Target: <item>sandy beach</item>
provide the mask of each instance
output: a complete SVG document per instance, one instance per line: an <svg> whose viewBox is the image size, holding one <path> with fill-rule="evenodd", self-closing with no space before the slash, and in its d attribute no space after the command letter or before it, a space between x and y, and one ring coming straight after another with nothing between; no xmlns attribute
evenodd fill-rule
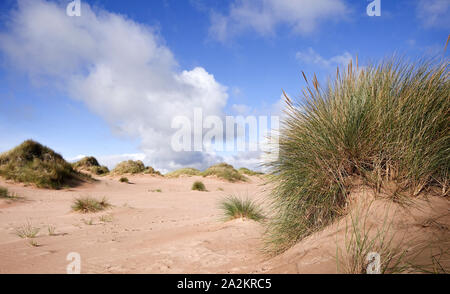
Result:
<svg viewBox="0 0 450 294"><path fill-rule="evenodd" d="M65 259L70 252L79 253L81 258L81 273L336 273L336 244L344 239L344 221L338 222L307 238L279 256L269 256L262 251L264 226L260 223L250 220L239 219L223 222L223 214L219 207L219 201L230 194L252 199L263 206L267 206L267 188L260 177L254 176L247 182L231 183L215 178L192 177L168 178L146 175L129 176L130 183L120 183L117 176L98 177L97 181L74 188L58 190L46 190L0 180L0 184L20 198L16 200L0 200L0 273L65 273L69 262ZM440 197L432 197L423 208L412 213L404 212L396 217L395 229L396 233L407 232L409 237L418 236L422 238L433 235L449 240L449 229L448 201ZM102 212L85 214L71 211L71 206L74 198L88 196L100 199L104 197L114 206ZM41 229L35 239L37 247L29 245L28 240L16 236L15 230L28 222ZM191 185L196 180L203 180L208 192L191 191ZM378 209L380 215L372 215L374 225L381 224L385 210L380 201ZM444 215L435 223L426 225L426 221ZM50 237L48 227L54 227L54 234Z"/></svg>
<svg viewBox="0 0 450 294"><path fill-rule="evenodd" d="M262 262L264 257L260 252L262 226L256 222L242 219L226 222L221 221L223 216L218 206L220 200L230 194L262 200L265 194L262 182L258 177L252 177L249 183L230 183L217 179L197 177L185 177L174 179L145 175L129 176L130 184L120 183L117 177L102 177L96 182L65 190L46 190L9 183L0 179L0 184L23 199L12 201L0 200L0 273L65 273L67 264L66 257L69 252L79 252L82 262L82 273L227 273L243 272L243 267ZM70 210L74 198L87 195L98 198L106 197L114 207L99 213L81 214ZM36 239L39 247L33 247L15 234L15 229L28 222L41 229ZM191 185L197 178L201 179L207 187L207 192L191 191ZM55 236L48 236L48 226L55 226ZM159 188L163 192L156 192Z"/></svg>

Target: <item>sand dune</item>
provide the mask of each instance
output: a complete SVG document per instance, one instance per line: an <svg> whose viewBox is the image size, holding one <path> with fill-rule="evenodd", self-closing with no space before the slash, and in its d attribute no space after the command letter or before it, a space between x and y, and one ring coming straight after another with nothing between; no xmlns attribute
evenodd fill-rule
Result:
<svg viewBox="0 0 450 294"><path fill-rule="evenodd" d="M79 252L82 260L82 273L216 273L241 272L244 265L255 264L263 260L264 256L259 252L262 226L257 222L238 220L223 223L221 212L218 208L219 200L231 193L261 200L264 194L260 178L253 177L249 183L230 183L216 179L196 177L184 177L176 179L170 179L145 175L129 176L130 184L119 183L118 177L103 177L97 182L66 190L46 190L10 183L0 180L0 184L25 199L10 202L3 199L0 205L0 273L65 273L67 264L66 257L69 252ZM76 197L88 195L99 198L105 196L114 207L100 213L82 214L71 211L72 200ZM27 242L14 234L15 229L28 221L41 229L36 240L40 247L32 247ZM190 191L191 185L197 178L203 180L209 192ZM48 225L55 226L56 236L48 236ZM106 216L106 222L99 221L101 216ZM163 192L155 192L159 188Z"/></svg>
<svg viewBox="0 0 450 294"><path fill-rule="evenodd" d="M309 237L279 256L269 257L261 252L264 227L260 223L240 219L224 222L218 204L221 198L231 194L248 197L256 200L264 206L267 192L261 178L251 176L249 182L231 183L212 178L186 177L172 179L147 175L129 176L130 184L120 183L117 177L100 177L98 181L75 188L59 190L46 190L0 180L0 184L23 198L15 201L0 200L0 273L65 273L69 262L65 259L70 251L81 254L81 273L336 273L336 243L344 239L344 220ZM404 231L413 236L427 237L434 234L450 240L449 229L450 225L448 200L435 196L427 202L428 209L415 210L396 218L395 229L400 232ZM113 207L100 213L81 214L70 210L73 198L87 195L99 198L106 196ZM34 240L40 245L36 248L15 234L15 229L29 221L41 230ZM192 183L200 178L205 184L209 192L190 191ZM438 215L445 215L438 222L441 226L425 226L426 220ZM48 236L48 225L55 227L55 236ZM372 222L377 223L383 218L373 214ZM380 208L382 202L376 202ZM377 208L380 213L385 210Z"/></svg>

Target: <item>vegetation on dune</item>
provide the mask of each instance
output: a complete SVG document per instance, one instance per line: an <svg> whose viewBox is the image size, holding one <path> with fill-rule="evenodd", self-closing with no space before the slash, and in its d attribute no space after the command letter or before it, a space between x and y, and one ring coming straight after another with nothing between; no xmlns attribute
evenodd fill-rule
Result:
<svg viewBox="0 0 450 294"><path fill-rule="evenodd" d="M8 189L3 187L0 187L0 198L9 198L10 196Z"/></svg>
<svg viewBox="0 0 450 294"><path fill-rule="evenodd" d="M132 174L143 173L145 170L145 166L143 162L139 160L138 161L128 160L129 161L124 161L119 163L112 171L112 173L117 174Z"/></svg>
<svg viewBox="0 0 450 294"><path fill-rule="evenodd" d="M56 229L56 227L52 225L48 225L47 227L48 235L51 236L56 236L57 234L55 233Z"/></svg>
<svg viewBox="0 0 450 294"><path fill-rule="evenodd" d="M201 176L205 177L210 176L215 176L219 178L224 179L231 182L242 181L248 180L247 179L244 174L251 175L258 175L262 173L252 171L246 168L242 168L237 170L231 165L225 163L222 163L211 166L203 172L197 169L193 168L183 168L170 172L165 175L166 177L177 178L181 176Z"/></svg>
<svg viewBox="0 0 450 294"><path fill-rule="evenodd" d="M91 167L90 170L93 174L100 175L105 175L109 173L109 169L105 166L93 166L95 167Z"/></svg>
<svg viewBox="0 0 450 294"><path fill-rule="evenodd" d="M29 239L28 242L28 244L32 247L39 247L41 246L37 241L33 239Z"/></svg>
<svg viewBox="0 0 450 294"><path fill-rule="evenodd" d="M139 160L136 161L130 160L126 161L124 161L118 164L112 171L112 173L117 175L126 174L139 174L137 173L154 174L161 175L160 172L155 170L151 167L146 167L143 162Z"/></svg>
<svg viewBox="0 0 450 294"><path fill-rule="evenodd" d="M225 216L224 220L230 220L238 218L243 218L250 219L256 221L262 221L264 218L262 211L255 202L249 199L242 199L235 196L230 196L222 201L220 204L220 207L223 211Z"/></svg>
<svg viewBox="0 0 450 294"><path fill-rule="evenodd" d="M392 273L400 273L407 270L407 250L402 248L404 240L403 239L399 242L394 242L395 232L393 232L393 217L386 213L381 226L377 227L369 221L370 212L372 202L366 207L360 206L355 208L354 212L351 213L348 220L346 220L344 245L341 250L338 246L336 253L337 270L339 273L354 274L365 274L370 266L377 257L373 253L377 254L381 257L379 261L380 263L379 272L383 274Z"/></svg>
<svg viewBox="0 0 450 294"><path fill-rule="evenodd" d="M89 156L91 157L85 157L78 161L72 164L73 168L83 171L87 171L97 175L104 175L108 173L109 173L109 169L105 166L101 166L95 157Z"/></svg>
<svg viewBox="0 0 450 294"><path fill-rule="evenodd" d="M356 183L368 185L378 193L389 195L396 201L404 197L416 196L426 190L439 190L443 195L448 195L450 156L450 89L448 60L427 60L414 63L393 58L362 69L352 67L351 62L344 74L337 71L336 77L324 87L320 86L315 76L311 85L304 74L308 86L304 92L304 102L294 102L286 96L287 107L285 119L280 130L279 158L267 165L271 170L271 180L275 187L272 193L272 214L268 229L267 248L274 252L284 251L298 241L329 224L343 214L348 195Z"/></svg>
<svg viewBox="0 0 450 294"><path fill-rule="evenodd" d="M18 200L23 198L21 197L20 197L16 194L15 193L11 193L7 188L1 187L0 188L0 199L13 200Z"/></svg>
<svg viewBox="0 0 450 294"><path fill-rule="evenodd" d="M202 191L207 191L205 186L201 181L198 181L194 182L191 189L193 190Z"/></svg>
<svg viewBox="0 0 450 294"><path fill-rule="evenodd" d="M181 176L197 176L201 175L201 171L197 169L193 168L182 168L165 174L166 177L177 178Z"/></svg>
<svg viewBox="0 0 450 294"><path fill-rule="evenodd" d="M99 217L99 221L103 223L105 223L112 222L114 218L112 215L103 215Z"/></svg>
<svg viewBox="0 0 450 294"><path fill-rule="evenodd" d="M85 167L100 166L100 165L96 158L91 156L87 156L72 164L74 168Z"/></svg>
<svg viewBox="0 0 450 294"><path fill-rule="evenodd" d="M15 234L21 238L35 238L39 232L40 230L40 228L36 227L35 228L31 222L32 221L27 220L27 223L15 229Z"/></svg>
<svg viewBox="0 0 450 294"><path fill-rule="evenodd" d="M90 197L84 197L80 198L76 198L72 206L72 210L75 211L85 213L96 212L101 211L111 206L111 204L104 198L100 201L94 198Z"/></svg>
<svg viewBox="0 0 450 294"><path fill-rule="evenodd" d="M449 272L450 266L449 262L450 252L448 236L437 235L432 232L421 231L420 236L404 231L400 234L396 229L404 226L404 219L397 220L397 208L402 209L402 205L387 202L383 216L373 222L372 216L377 214L373 199L365 204L363 200L354 207L345 221L344 241L336 242L336 264L338 273L355 274L364 274L369 272L378 272L382 274L403 273L427 273L444 274ZM436 221L444 215L435 215L425 221L432 221L438 227L443 225Z"/></svg>
<svg viewBox="0 0 450 294"><path fill-rule="evenodd" d="M264 174L245 168L241 168L237 170L231 165L225 163L222 163L211 166L203 172L197 169L193 168L183 168L170 172L164 176L172 178L177 178L181 176L215 176L219 178L224 179L231 182L242 181L246 181L247 179L244 175L259 175Z"/></svg>
<svg viewBox="0 0 450 294"><path fill-rule="evenodd" d="M84 179L89 177L74 170L70 164L64 160L62 156L56 153L49 148L31 140L27 140L20 145L13 149L0 155L0 175L6 178L19 182L35 184L37 187L58 189L64 186L73 184Z"/></svg>
<svg viewBox="0 0 450 294"><path fill-rule="evenodd" d="M246 175L252 176L259 175L263 175L263 173L261 172L254 171L247 168L240 168L238 169L239 173Z"/></svg>
<svg viewBox="0 0 450 294"><path fill-rule="evenodd" d="M129 179L125 177L121 177L119 180L120 182L125 183L129 183Z"/></svg>
<svg viewBox="0 0 450 294"><path fill-rule="evenodd" d="M224 179L231 182L243 181L247 181L247 177L246 177L238 171L231 165L225 163L221 163L212 166L207 169L203 172L202 171L202 176L206 177L207 176L215 176L219 178Z"/></svg>
<svg viewBox="0 0 450 294"><path fill-rule="evenodd" d="M147 166L144 171L144 174L150 174L159 175L161 176L162 174L158 171L153 168L154 167Z"/></svg>

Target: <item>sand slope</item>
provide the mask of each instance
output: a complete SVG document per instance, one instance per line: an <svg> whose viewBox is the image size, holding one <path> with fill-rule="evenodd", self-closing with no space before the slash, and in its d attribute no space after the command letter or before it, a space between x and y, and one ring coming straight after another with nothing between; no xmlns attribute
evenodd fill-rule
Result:
<svg viewBox="0 0 450 294"><path fill-rule="evenodd" d="M218 201L231 193L258 199L264 196L261 179L253 176L250 183L229 183L216 179L193 177L174 179L168 179L146 175L129 176L131 184L119 183L118 178L102 177L98 182L71 189L57 191L32 188L10 183L0 180L0 184L25 199L8 203L0 199L0 273L65 273L67 264L66 257L69 252L78 252L81 256L83 273L216 273L241 272L244 265L256 264L264 258L259 251L262 226L256 222L237 220L229 222L221 221L221 212L218 208ZM106 196L114 207L101 213L89 214L74 213L70 210L73 198L87 195L99 198ZM28 221L32 221L33 225L42 228L36 240L41 247L32 247L24 240L14 234L15 229ZM198 179L204 182L209 192L190 191L192 183ZM56 226L57 236L48 236L48 225ZM102 222L98 219L104 214L110 222ZM153 190L162 189L161 193ZM89 225L91 218L93 223Z"/></svg>
<svg viewBox="0 0 450 294"><path fill-rule="evenodd" d="M408 205L401 205L381 196L375 198L373 190L361 188L351 194L352 199L349 208L349 214L330 226L306 238L285 252L258 265L253 273L316 273L325 274L346 273L342 268L343 260L351 256L345 248L346 240L350 238L352 220L350 213L356 219L355 214L359 213L359 228L365 228L372 241L378 232L386 231L386 240L393 239L391 248L405 250L405 260L416 266L423 266L427 271L432 268L432 256L438 259L440 264L448 271L450 267L450 203L448 199L439 196L419 197ZM403 272L423 273L414 269L408 269ZM338 258L342 267L338 269ZM336 254L339 248L340 253Z"/></svg>
<svg viewBox="0 0 450 294"><path fill-rule="evenodd" d="M219 200L231 194L255 199L264 206L267 192L262 180L254 176L249 183L229 183L215 178L187 177L172 179L147 175L129 176L130 184L120 183L117 177L99 177L99 181L74 188L56 191L35 188L0 180L0 186L4 186L24 199L13 201L0 200L0 273L66 273L67 253L76 252L81 255L81 273L336 273L336 243L343 244L345 224L344 219L307 238L282 254L271 258L261 252L264 227L257 222L238 220L226 222L221 221L222 214L218 206ZM441 197L432 197L427 201L421 200L420 209L400 210L396 217L395 230L409 237L426 238L437 237L450 242L450 207L448 199ZM72 200L79 196L106 197L114 207L101 213L83 214L71 212ZM27 241L15 235L15 229L28 221L41 229L36 240L40 247L31 247ZM376 199L369 221L378 226L386 210L386 202ZM190 191L191 185L196 180L203 180L209 192ZM354 196L359 199L367 198L370 193L366 191L358 191ZM48 225L56 227L56 236L48 236ZM397 206L390 206L389 210L398 210ZM104 221L99 220L104 215Z"/></svg>

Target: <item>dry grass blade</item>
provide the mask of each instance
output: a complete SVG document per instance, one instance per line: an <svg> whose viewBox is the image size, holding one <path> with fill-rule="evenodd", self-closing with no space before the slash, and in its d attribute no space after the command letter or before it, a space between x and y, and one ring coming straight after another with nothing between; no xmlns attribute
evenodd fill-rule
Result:
<svg viewBox="0 0 450 294"><path fill-rule="evenodd" d="M40 230L40 228L34 227L31 221L27 220L27 223L21 226L15 230L16 235L20 237L21 238L35 238L39 232Z"/></svg>

